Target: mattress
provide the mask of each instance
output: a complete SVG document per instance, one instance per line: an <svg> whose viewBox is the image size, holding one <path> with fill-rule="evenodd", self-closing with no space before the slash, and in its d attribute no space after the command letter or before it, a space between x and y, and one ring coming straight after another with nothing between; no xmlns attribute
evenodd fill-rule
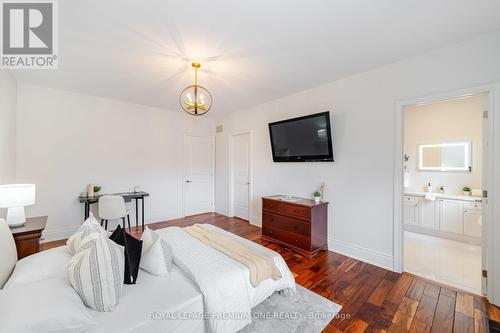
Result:
<svg viewBox="0 0 500 333"><path fill-rule="evenodd" d="M136 285L124 285L122 296L118 305L112 312L99 312L88 310L94 318L98 324L88 331L93 333L102 332L200 332L206 332L205 320L192 316L203 314L204 308L202 295L195 284L184 275L178 267L174 266L168 277L156 277L140 269Z"/></svg>

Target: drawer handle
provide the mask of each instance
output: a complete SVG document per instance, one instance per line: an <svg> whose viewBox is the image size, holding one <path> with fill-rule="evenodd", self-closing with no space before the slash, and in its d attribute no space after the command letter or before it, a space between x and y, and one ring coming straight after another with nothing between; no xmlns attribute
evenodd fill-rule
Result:
<svg viewBox="0 0 500 333"><path fill-rule="evenodd" d="M295 214L296 213L299 213L299 210L298 209L294 209Z"/></svg>
<svg viewBox="0 0 500 333"><path fill-rule="evenodd" d="M299 226L295 225L292 227L296 230L299 228L297 227Z"/></svg>
<svg viewBox="0 0 500 333"><path fill-rule="evenodd" d="M294 240L296 244L297 243L300 241L297 239Z"/></svg>
<svg viewBox="0 0 500 333"><path fill-rule="evenodd" d="M269 231L270 234L273 234L273 231Z"/></svg>

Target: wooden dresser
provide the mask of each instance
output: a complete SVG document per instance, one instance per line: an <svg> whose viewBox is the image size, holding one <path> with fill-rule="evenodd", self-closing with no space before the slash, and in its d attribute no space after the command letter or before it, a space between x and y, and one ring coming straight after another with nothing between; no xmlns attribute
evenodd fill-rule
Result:
<svg viewBox="0 0 500 333"><path fill-rule="evenodd" d="M310 257L327 248L327 212L328 202L314 203L314 200L305 199L301 199L297 201L288 201L279 199L281 196L262 197L262 239L283 245L299 253Z"/></svg>

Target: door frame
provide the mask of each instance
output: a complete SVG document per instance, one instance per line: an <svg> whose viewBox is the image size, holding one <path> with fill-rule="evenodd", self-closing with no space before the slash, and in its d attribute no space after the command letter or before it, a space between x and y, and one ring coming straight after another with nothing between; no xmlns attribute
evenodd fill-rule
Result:
<svg viewBox="0 0 500 333"><path fill-rule="evenodd" d="M393 208L393 271L401 273L403 270L404 248L403 244L404 240L403 215L402 217L404 192L403 183L404 171L403 167L404 141L404 107L447 100L484 93L488 93L488 116L487 121L488 127L487 138L483 133L483 143L485 137L490 145L482 150L488 152L482 156L488 156L489 160L486 167L483 164L483 175L486 174L486 182L483 181L483 189L488 191L487 205L483 205L482 248L482 264L488 271L488 281L486 290L486 296L492 301L495 290L493 286L495 279L494 275L493 244L493 240L487 237L492 237L493 233L493 228L494 196L493 187L495 183L494 174L494 121L496 112L494 103L495 97L495 85L485 85L471 88L424 96L412 99L395 101L395 116L394 159L394 186L393 191L394 195Z"/></svg>
<svg viewBox="0 0 500 333"><path fill-rule="evenodd" d="M253 177L252 146L252 136L253 138L252 130L244 130L242 131L232 132L229 134L228 157L229 183L228 181L228 214L230 217L234 217L235 194L234 187L235 180L234 156L235 158L234 149L234 141L236 136L243 135L248 135L249 141L249 183L249 193L248 214L249 224L252 220L252 208L251 201L252 203L253 183Z"/></svg>
<svg viewBox="0 0 500 333"><path fill-rule="evenodd" d="M182 216L186 218L186 201L185 197L186 193L186 186L187 174L186 170L187 162L187 137L198 137L207 138L211 139L212 149L212 176L211 174L212 182L212 199L211 212L215 212L215 157L216 159L215 150L215 135L213 134L200 133L190 132L186 132L183 136L183 160L182 167L183 165L182 187Z"/></svg>

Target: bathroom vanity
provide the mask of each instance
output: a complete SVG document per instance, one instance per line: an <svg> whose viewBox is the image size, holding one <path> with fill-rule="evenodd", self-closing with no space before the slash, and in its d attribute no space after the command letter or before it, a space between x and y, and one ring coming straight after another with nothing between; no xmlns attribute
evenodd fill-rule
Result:
<svg viewBox="0 0 500 333"><path fill-rule="evenodd" d="M435 193L435 201L425 199L425 193L421 192L408 192L404 194L403 202L403 218L405 230L415 232L438 236L460 241L465 241L479 244L481 240L481 231L482 197L477 197L448 195Z"/></svg>

